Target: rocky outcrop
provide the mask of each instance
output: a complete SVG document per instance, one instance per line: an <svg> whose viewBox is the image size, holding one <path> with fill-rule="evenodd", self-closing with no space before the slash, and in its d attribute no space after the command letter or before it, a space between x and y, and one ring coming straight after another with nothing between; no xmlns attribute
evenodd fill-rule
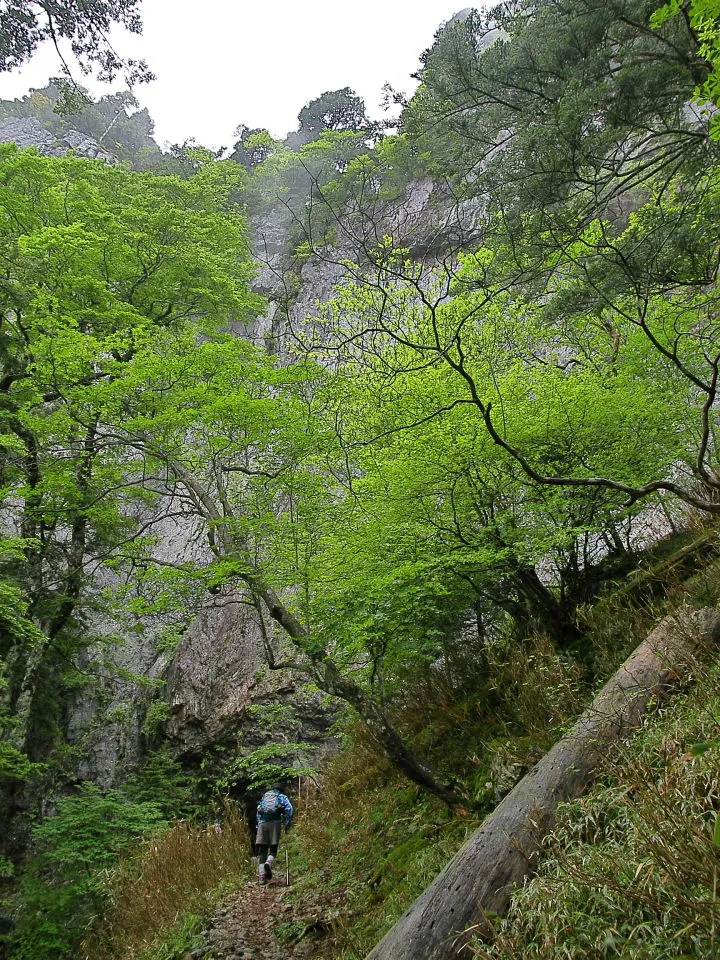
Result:
<svg viewBox="0 0 720 960"><path fill-rule="evenodd" d="M455 197L449 189L426 178L409 182L403 193L393 199L375 202L369 197L366 210L354 209L343 227L343 217L338 220L334 244L315 243L315 231L306 220L309 215L304 196L277 200L274 205L250 212L253 255L259 266L253 287L268 299L268 308L249 330L239 331L281 355L289 352L292 342L310 319L318 314L318 305L332 298L337 285L348 272L347 261L373 272L367 257L383 236L392 236L395 247L408 249L411 256L431 267L447 257L454 265L458 251L478 238L482 221L483 199ZM313 254L309 259L297 256L298 246L312 239ZM307 192L315 189L308 179Z"/></svg>
<svg viewBox="0 0 720 960"><path fill-rule="evenodd" d="M166 741L177 759L188 767L197 768L208 753L218 750L234 757L246 755L268 743L309 743L313 755L333 748L328 730L336 715L297 671L267 669L265 645L255 609L228 591L207 596L199 612L181 611L141 615L129 609L94 614L92 631L102 639L84 653L79 667L87 673L89 683L74 690L67 712L67 739L77 749L76 775L106 787L118 785L139 766L148 749ZM200 563L211 558L201 528L187 519L180 524L172 502L162 504L152 528L159 560ZM269 722L261 707L283 707L281 721ZM98 586L111 589L116 585L112 572L100 572ZM265 637L279 653L279 640Z"/></svg>
<svg viewBox="0 0 720 960"><path fill-rule="evenodd" d="M245 755L268 742L304 742L321 751L328 740L328 728L336 717L317 692L306 687L303 675L291 670L274 671L267 668L264 644L254 610L238 599L223 600L217 607L204 610L195 620L179 644L167 672L168 698L171 716L164 730L179 757L194 763L212 746L232 746L237 755ZM270 721L262 708L284 704L288 707L281 719Z"/></svg>
<svg viewBox="0 0 720 960"><path fill-rule="evenodd" d="M101 643L89 650L78 665L91 679L87 685L77 687L71 695L66 712L66 741L76 748L77 758L75 772L79 779L92 781L105 789L120 783L137 768L143 754L146 737L142 727L147 708L159 691L164 691L163 675L167 660L166 655L158 653L153 636L139 632ZM132 680L136 676L142 678L142 683Z"/></svg>
<svg viewBox="0 0 720 960"><path fill-rule="evenodd" d="M0 142L15 142L20 148L33 147L43 156L63 156L71 152L80 157L88 159L99 159L108 164L116 164L118 160L93 139L76 130L70 130L60 137L57 137L49 131L34 117L10 118L0 122Z"/></svg>

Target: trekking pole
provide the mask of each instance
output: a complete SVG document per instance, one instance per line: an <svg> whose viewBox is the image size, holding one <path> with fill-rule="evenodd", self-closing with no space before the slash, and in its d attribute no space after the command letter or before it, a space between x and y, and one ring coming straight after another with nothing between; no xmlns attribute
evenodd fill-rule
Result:
<svg viewBox="0 0 720 960"><path fill-rule="evenodd" d="M289 886L289 858L288 851L286 848L286 886Z"/></svg>

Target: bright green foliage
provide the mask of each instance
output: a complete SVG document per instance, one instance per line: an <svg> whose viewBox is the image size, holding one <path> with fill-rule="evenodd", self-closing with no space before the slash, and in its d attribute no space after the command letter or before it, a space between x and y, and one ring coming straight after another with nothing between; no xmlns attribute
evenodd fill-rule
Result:
<svg viewBox="0 0 720 960"><path fill-rule="evenodd" d="M6 661L4 708L13 719L6 736L18 750L46 750L55 737L61 709L59 680L79 647L95 639L79 626L93 592L93 568L136 535L136 514L157 496L128 474L128 453L101 418L108 386L155 349L155 339L179 337L190 351L201 332L208 336L221 325L246 318L259 301L248 292L249 264L244 221L230 199L243 173L234 163L218 163L199 168L191 182L149 176L71 158L52 160L4 144L0 149L0 199L5 215L0 224L0 250L4 265L0 297L0 483L18 535L0 558L4 603L0 653ZM122 403L115 412L122 419Z"/></svg>
<svg viewBox="0 0 720 960"><path fill-rule="evenodd" d="M715 0L690 0L686 2L679 0L671 0L654 13L651 18L650 24L660 29L669 18L681 16L686 19L697 40L698 46L698 56L707 61L707 75L695 88L695 98L701 105L709 100L717 108L720 101L720 4ZM710 136L716 140L720 139L720 124L715 113L710 118Z"/></svg>
<svg viewBox="0 0 720 960"><path fill-rule="evenodd" d="M198 815L199 809L195 793L197 782L173 757L168 745L164 745L146 756L137 771L130 776L123 786L123 792L133 803L154 804L168 820L173 819L192 818Z"/></svg>
<svg viewBox="0 0 720 960"><path fill-rule="evenodd" d="M275 743L271 742L265 744L247 755L236 758L225 766L221 777L216 780L216 787L221 790L232 789L239 782L247 785L247 790L253 790L267 786L276 780L312 775L316 773L315 769L307 763L300 762L312 749L310 744L287 742Z"/></svg>
<svg viewBox="0 0 720 960"><path fill-rule="evenodd" d="M33 832L39 850L23 876L21 887L23 907L12 941L12 956L18 960L46 960L50 957L74 958L87 923L103 903L103 871L114 864L119 853L133 846L144 835L164 825L165 821L158 806L152 802L134 803L114 791L101 792L95 785L84 784L79 793L59 800L57 814L44 820Z"/></svg>
<svg viewBox="0 0 720 960"><path fill-rule="evenodd" d="M311 365L277 366L234 337L209 341L190 352L178 338L159 342L157 356L147 355L107 388L104 418L114 422L125 411L122 431L129 446L142 437L146 466L179 463L202 483L220 513L216 519L201 506L219 556L204 573L186 567L154 574L150 555L147 562L152 589L143 590L146 605L154 594L160 605L183 601L181 591L173 602L170 589L192 584L197 576L215 588L241 580L252 571L243 557L245 550L276 587L296 588L288 602L311 628L307 649L328 644L345 660L361 669L384 658L386 644L393 644L392 662L434 659L463 604L443 582L435 557L420 548L423 518L410 505L416 489L406 489L392 517L385 513L371 462L359 457L355 468L367 474L354 491L363 494L362 505L346 494L342 448L326 416L334 387L321 391L328 374ZM413 482L403 463L397 462L397 484ZM234 554L219 545L226 536L234 538ZM386 535L379 537L375 522L395 539L391 549ZM214 463L214 474L207 479L204 464ZM327 484L327 475L336 477L337 483ZM414 542L416 557L408 555Z"/></svg>
<svg viewBox="0 0 720 960"><path fill-rule="evenodd" d="M342 490L324 508L333 519L325 528L316 520L316 555L310 582L333 582L335 589L317 595L313 613L329 637L340 638L349 656L371 649L387 662L437 657L471 598L483 598L521 620L523 604L535 604L534 615L544 628L571 639L572 604L588 600L581 576L573 587L578 551L591 549L592 537L609 530L622 531L629 513L613 490L539 491L487 434L478 401L495 409L500 430L544 474L612 476L633 487L695 452L692 425L702 419L687 379L649 345L644 331L618 310L615 328L584 313L563 328L551 323L549 302L541 307L506 293L489 300L484 291L463 293L444 303L441 288L425 287L431 307L418 303L414 283L388 282L378 287L347 281L337 302L324 311L325 326L344 344L345 365L337 371L326 393L350 460L341 476ZM659 297L645 316L657 336L684 317L690 325L698 317L681 303L675 311ZM566 593L564 610L532 572L537 564L552 556ZM459 279L471 289L479 261L469 257ZM357 335L375 317L373 350ZM693 349L702 368L701 338ZM713 317L708 311L708 337L712 337Z"/></svg>
<svg viewBox="0 0 720 960"><path fill-rule="evenodd" d="M717 173L714 169L690 188L681 180L664 188L629 218L625 230L596 219L574 240L572 234L537 236L530 221L525 245L496 236L473 254L460 256L461 269L433 271L413 261L388 238L372 253L378 270L373 282L366 281L358 265L350 265L351 276L341 284L341 297L321 313L333 336L314 349L340 349L347 367L339 375L342 403L363 391L352 383L360 374L381 400L360 399L353 423L346 417L345 435L356 444L404 430L416 437L433 418L441 418L437 433L462 422L485 426L486 436L475 441L487 452L498 446L487 468L513 470L512 459L521 464L532 479L566 476L568 485L587 476L612 479L599 485L631 496L665 474L664 487L692 498L692 482L673 483L670 465L683 460L687 475L712 488L714 455L708 442L717 426L712 404L718 361L714 287L710 286L719 239L716 231ZM538 271L535 284L512 284L516 267ZM367 413L374 408L385 419L373 424ZM538 242L546 245L539 262Z"/></svg>
<svg viewBox="0 0 720 960"><path fill-rule="evenodd" d="M144 452L147 484L159 483L163 471L174 464L210 488L226 517L219 523L200 510L210 522L210 537L218 543L211 530L220 525L239 540L271 535L276 522L274 508L290 490L304 458L313 455L324 427L315 424L307 395L322 372L312 367L279 366L239 337L217 335L199 345L192 330L182 336L176 334L159 337L151 347L103 390L103 418L123 424L115 429L128 451L141 447ZM206 574L206 585L216 588L236 578L246 569L241 555L225 555L221 551ZM164 586L192 580L192 564L165 573ZM206 479L207 463L214 465L213 475Z"/></svg>

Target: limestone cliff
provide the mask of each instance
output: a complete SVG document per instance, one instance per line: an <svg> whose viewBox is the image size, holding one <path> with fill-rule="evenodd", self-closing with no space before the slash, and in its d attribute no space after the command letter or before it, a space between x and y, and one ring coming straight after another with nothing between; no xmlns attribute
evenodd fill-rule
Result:
<svg viewBox="0 0 720 960"><path fill-rule="evenodd" d="M42 156L62 156L71 151L77 155L89 159L99 159L106 163L113 164L118 161L113 155L102 148L95 140L76 130L69 130L61 137L57 137L43 127L37 119L32 117L10 118L0 122L0 142L15 142L20 148L35 147Z"/></svg>
<svg viewBox="0 0 720 960"><path fill-rule="evenodd" d="M209 598L196 614L176 615L171 623L147 617L95 614L90 625L99 642L84 652L78 665L89 681L70 693L66 716L66 737L75 750L75 775L106 787L118 784L137 767L149 748L165 741L188 768L197 768L209 754L220 749L240 757L269 742L308 743L314 751L325 750L334 713L299 673L267 670L264 643L254 610L232 594ZM291 347L294 332L316 312L316 303L328 300L346 271L345 259L362 263L366 252L356 236L340 231L336 242L303 262L295 255L303 236L302 216L312 183L300 184L290 203L266 198L250 213L253 249L259 268L254 287L269 300L267 311L250 326L235 331L284 355ZM374 205L371 216L380 218L383 231L428 260L452 250L475 229L476 209L461 203L425 178L409 184L392 202ZM57 137L33 117L8 119L0 123L0 140L35 147L42 156L60 156L69 152L113 164L116 159L93 140L74 130ZM165 519L152 526L168 559L199 559L205 551L201 532L193 527ZM285 706L282 723L268 724L262 708L272 704ZM172 642L165 642L168 631L174 634Z"/></svg>

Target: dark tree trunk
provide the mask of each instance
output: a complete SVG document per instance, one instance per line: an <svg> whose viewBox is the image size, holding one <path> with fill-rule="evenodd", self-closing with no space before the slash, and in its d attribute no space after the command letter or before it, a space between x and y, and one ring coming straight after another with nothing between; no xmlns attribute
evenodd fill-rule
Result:
<svg viewBox="0 0 720 960"><path fill-rule="evenodd" d="M348 676L343 674L325 650L313 650L310 636L307 629L284 604L273 590L255 574L247 574L243 578L251 591L264 602L271 617L278 623L300 651L310 658L312 678L324 692L344 700L357 712L394 766L415 783L437 796L450 806L455 807L459 800L452 786L444 782L432 767L411 750L391 723L385 712L374 698L367 695L363 688Z"/></svg>
<svg viewBox="0 0 720 960"><path fill-rule="evenodd" d="M557 597L541 580L534 567L519 567L514 577L518 586L518 591L529 614L529 618L536 627L545 630L558 648L566 649L581 638L582 634L574 619L575 605Z"/></svg>
<svg viewBox="0 0 720 960"><path fill-rule="evenodd" d="M576 643L583 637L574 619L574 606L559 599L552 590L541 581L534 567L517 564L501 585L501 589L494 592L491 599L512 617L516 628L521 633L531 633L535 630L541 630L548 634L554 645L559 649L566 649Z"/></svg>
<svg viewBox="0 0 720 960"><path fill-rule="evenodd" d="M488 915L503 915L507 910L513 889L535 869L543 838L552 826L557 805L578 795L591 780L599 761L611 746L639 724L651 698L668 690L701 646L720 640L720 616L712 609L693 614L687 611L662 621L603 688L576 724L509 794L375 948L366 960L448 960L460 956L469 956L465 930L475 935L489 932Z"/></svg>

